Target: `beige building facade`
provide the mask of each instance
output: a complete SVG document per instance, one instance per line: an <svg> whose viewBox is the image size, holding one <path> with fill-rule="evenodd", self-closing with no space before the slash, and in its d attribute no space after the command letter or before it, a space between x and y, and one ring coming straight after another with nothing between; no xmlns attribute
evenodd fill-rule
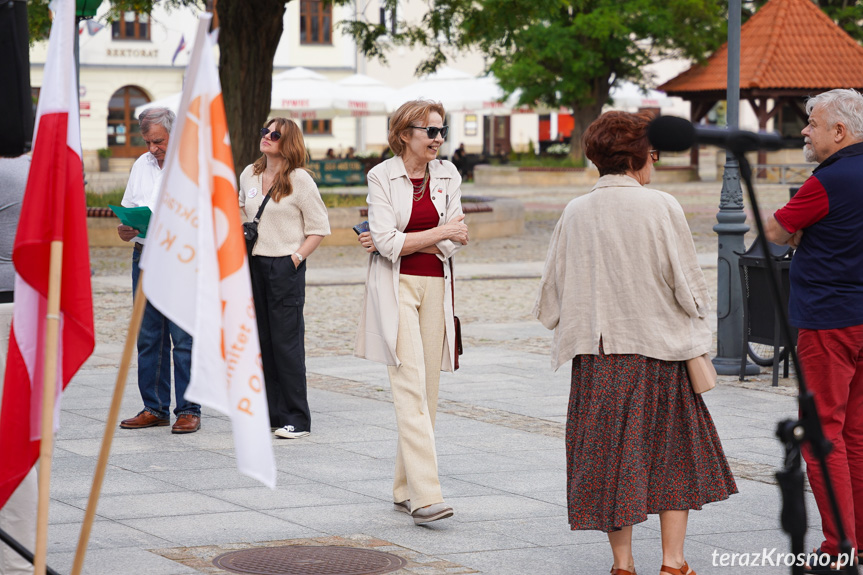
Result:
<svg viewBox="0 0 863 575"><path fill-rule="evenodd" d="M146 151L136 127L135 107L174 95L182 90L184 76L196 34L198 9L190 8L169 10L158 4L151 14L126 13L120 22L104 24L109 5L104 1L94 20L81 22L79 31L81 131L86 167L95 171L98 149L110 149L112 158L134 158ZM338 22L354 17L355 5L326 7L318 0L297 0L286 4L283 35L274 59L274 75L300 65L336 81L357 73L366 74L394 88L399 88L417 81L414 71L422 56L417 50L395 48L389 55L387 65L365 60L357 51L353 40L341 33ZM350 146L358 150L379 151L386 147L387 118L382 115L362 118L340 117L329 120L301 121L312 157L322 157L329 148L342 155ZM469 151L480 152L483 147L483 115L456 113L448 116L453 144L464 143ZM537 140L537 117L532 114L521 114L507 121L511 146L517 149ZM31 83L36 98L42 83L47 42L39 42L31 50ZM450 65L472 75L482 74L483 60L480 54L459 54ZM407 0L399 4L399 19L419 18L428 5L420 0ZM380 5L374 0L363 4L365 18L376 22L380 17Z"/></svg>

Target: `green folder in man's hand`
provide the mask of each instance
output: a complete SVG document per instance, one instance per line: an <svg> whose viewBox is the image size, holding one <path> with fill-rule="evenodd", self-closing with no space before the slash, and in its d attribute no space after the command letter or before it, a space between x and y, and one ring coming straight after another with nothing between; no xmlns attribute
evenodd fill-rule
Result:
<svg viewBox="0 0 863 575"><path fill-rule="evenodd" d="M112 205L109 204L109 208L116 214L123 224L138 230L140 232L137 237L145 238L152 213L149 207L134 207L130 208Z"/></svg>

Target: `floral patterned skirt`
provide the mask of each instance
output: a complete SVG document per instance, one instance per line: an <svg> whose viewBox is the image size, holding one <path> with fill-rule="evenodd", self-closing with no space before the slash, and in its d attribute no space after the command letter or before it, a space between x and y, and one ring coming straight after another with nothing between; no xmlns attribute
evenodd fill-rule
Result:
<svg viewBox="0 0 863 575"><path fill-rule="evenodd" d="M701 397L692 391L684 362L664 361L637 355L605 355L600 346L600 355L577 355L573 360L566 433L569 522L573 530L591 529L608 532L645 521L648 514L669 510L701 509L704 504L728 498L737 488L710 415Z"/></svg>

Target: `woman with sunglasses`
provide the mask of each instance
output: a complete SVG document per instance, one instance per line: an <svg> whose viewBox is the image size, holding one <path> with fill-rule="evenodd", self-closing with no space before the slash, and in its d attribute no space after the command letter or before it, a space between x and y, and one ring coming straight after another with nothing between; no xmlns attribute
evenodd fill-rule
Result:
<svg viewBox="0 0 863 575"><path fill-rule="evenodd" d="M460 175L453 164L435 158L447 132L443 122L445 111L439 103L417 100L404 103L391 117L388 143L395 156L375 166L369 173L368 215L370 231L361 235L359 241L370 254L366 286L355 351L357 356L387 364L398 429L398 435L393 492L394 510L412 515L414 523L421 524L449 517L453 514L452 508L444 502L438 475L434 430L440 370L453 371L455 332L453 314L452 275L450 257L470 239L461 206Z"/></svg>
<svg viewBox="0 0 863 575"><path fill-rule="evenodd" d="M612 575L635 575L632 547L633 525L645 521L648 514L658 514L661 529L662 575L696 575L684 560L684 544L689 510L700 510L704 504L728 498L737 488L709 413L701 396L694 393L684 361L711 351L712 338L708 315L709 295L682 207L671 195L648 187L659 152L651 150L646 134L651 115L609 111L591 124L582 136L585 154L599 168L600 178L590 193L569 202L552 236L534 313L547 329L555 329L552 353L553 369L572 359L571 384L566 433L569 522L572 530L599 530L607 533L613 557Z"/></svg>
<svg viewBox="0 0 863 575"><path fill-rule="evenodd" d="M270 198L260 216L257 239L250 258L251 277L271 426L277 437L291 439L308 436L311 430L310 413L307 397L304 343L304 305L306 260L330 232L327 210L316 185L305 166L307 154L301 130L293 121L283 118L272 118L261 131L260 150L263 154L254 164L247 166L240 177L239 203L244 221L253 221L268 193Z"/></svg>

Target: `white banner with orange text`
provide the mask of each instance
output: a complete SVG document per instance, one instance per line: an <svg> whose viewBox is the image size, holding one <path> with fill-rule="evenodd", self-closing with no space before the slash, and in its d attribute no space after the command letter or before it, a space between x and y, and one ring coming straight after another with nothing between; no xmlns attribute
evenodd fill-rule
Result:
<svg viewBox="0 0 863 575"><path fill-rule="evenodd" d="M171 132L159 197L147 232L147 246L141 257L143 289L148 300L163 314L193 336L191 379L185 398L231 416L238 470L274 489L276 472L245 242L240 221L236 181L221 88L211 42L206 33L212 16L201 14L176 123Z"/></svg>

